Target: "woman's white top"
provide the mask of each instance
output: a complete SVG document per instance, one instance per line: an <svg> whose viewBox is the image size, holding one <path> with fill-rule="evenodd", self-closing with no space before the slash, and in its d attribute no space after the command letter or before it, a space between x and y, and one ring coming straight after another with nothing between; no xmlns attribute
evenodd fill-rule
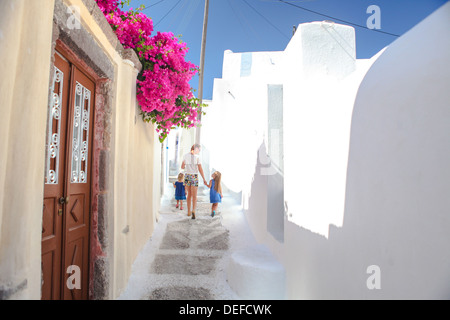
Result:
<svg viewBox="0 0 450 320"><path fill-rule="evenodd" d="M190 153L189 153L184 156L183 160L185 164L185 173L188 174L199 174L198 165L201 164L200 158L198 155Z"/></svg>

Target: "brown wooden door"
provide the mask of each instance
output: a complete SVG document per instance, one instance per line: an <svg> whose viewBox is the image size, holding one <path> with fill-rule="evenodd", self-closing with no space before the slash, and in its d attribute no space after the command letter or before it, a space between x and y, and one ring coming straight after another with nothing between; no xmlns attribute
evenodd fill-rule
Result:
<svg viewBox="0 0 450 320"><path fill-rule="evenodd" d="M64 251L65 271L70 266L79 266L81 273L81 290L71 289L64 285L63 299L88 299L89 241L90 200L91 180L92 132L94 97L95 90L94 83L73 66L73 84L71 88L72 92L70 101L69 130L68 149L67 174L66 210L63 230L65 234ZM64 283L70 275L66 271Z"/></svg>
<svg viewBox="0 0 450 320"><path fill-rule="evenodd" d="M42 299L88 299L90 197L91 187L92 130L95 86L93 82L76 67L57 53L55 57L55 65L53 87L49 118L47 138L46 173L44 192L44 201L42 245Z"/></svg>
<svg viewBox="0 0 450 320"><path fill-rule="evenodd" d="M42 237L42 299L60 299L61 293L62 249L63 233L62 233L64 205L60 203L60 198L64 197L65 175L65 148L67 125L68 101L71 70L69 63L56 53L55 58L55 65L53 73L53 86L52 95L50 101L46 151L46 162L44 195Z"/></svg>

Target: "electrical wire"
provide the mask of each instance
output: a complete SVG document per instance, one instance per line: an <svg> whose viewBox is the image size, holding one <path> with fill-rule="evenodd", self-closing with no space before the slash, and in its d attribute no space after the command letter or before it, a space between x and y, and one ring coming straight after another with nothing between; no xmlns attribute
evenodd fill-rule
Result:
<svg viewBox="0 0 450 320"><path fill-rule="evenodd" d="M183 2L177 9L174 13L171 20L170 19L169 25L174 26L174 25L176 21L180 21L179 16L180 18L180 14L183 10L185 16L186 14L186 10L184 10L184 9L189 2L192 2L192 0L182 0Z"/></svg>
<svg viewBox="0 0 450 320"><path fill-rule="evenodd" d="M237 19L238 19L238 21L242 28L242 30L246 31L246 27L245 27L237 13L234 8L231 4L230 0L227 0L228 5L229 5ZM248 35L247 31L246 34ZM251 38L250 36L249 38Z"/></svg>
<svg viewBox="0 0 450 320"><path fill-rule="evenodd" d="M260 44L264 43L263 41L253 27L253 24L248 21L245 14L244 14L240 11L235 9L231 3L233 2L232 0L228 0L228 3L235 15L238 19L239 22L243 28L244 31L250 39L254 40L253 41L257 39L256 43ZM248 30L249 30L253 33L254 37L252 38L249 33ZM246 23L248 27L246 28L243 23L242 20Z"/></svg>
<svg viewBox="0 0 450 320"><path fill-rule="evenodd" d="M371 29L366 26L361 25L354 23L341 19L315 11L308 9L292 3L282 0L278 0L278 2L279 2L310 12L330 19L342 22L347 24L366 29L372 31L381 33L397 37L399 37L399 35L383 31L376 29Z"/></svg>
<svg viewBox="0 0 450 320"><path fill-rule="evenodd" d="M147 6L145 6L145 7L142 11L146 10L154 6L155 6L160 3L166 1L164 0L160 0L160 1L151 5Z"/></svg>
<svg viewBox="0 0 450 320"><path fill-rule="evenodd" d="M153 26L155 27L167 17L178 5L182 0L179 0L164 16Z"/></svg>
<svg viewBox="0 0 450 320"><path fill-rule="evenodd" d="M268 23L274 28L282 35L287 39L290 39L284 33L269 20L263 15L259 12L245 0L243 0L246 4L260 16Z"/></svg>
<svg viewBox="0 0 450 320"><path fill-rule="evenodd" d="M185 30L191 22L192 19L201 1L202 0L189 0L189 5L185 12L185 13L179 24L177 28L179 31L179 33L183 34Z"/></svg>

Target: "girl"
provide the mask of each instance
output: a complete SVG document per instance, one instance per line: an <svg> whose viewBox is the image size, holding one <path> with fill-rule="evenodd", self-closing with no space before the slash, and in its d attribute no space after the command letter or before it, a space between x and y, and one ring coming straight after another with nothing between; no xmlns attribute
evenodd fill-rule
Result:
<svg viewBox="0 0 450 320"><path fill-rule="evenodd" d="M178 208L181 201L180 210L183 210L183 200L186 200L185 186L184 183L184 175L183 173L179 173L178 177L178 181L173 183L175 190L175 198L177 201L176 209L177 208Z"/></svg>
<svg viewBox="0 0 450 320"><path fill-rule="evenodd" d="M204 183L209 189L210 187L210 203L212 203L211 213L211 217L214 217L219 203L221 203L221 201L223 197L221 185L221 174L219 171L215 171L212 175L212 179L210 180L209 184Z"/></svg>

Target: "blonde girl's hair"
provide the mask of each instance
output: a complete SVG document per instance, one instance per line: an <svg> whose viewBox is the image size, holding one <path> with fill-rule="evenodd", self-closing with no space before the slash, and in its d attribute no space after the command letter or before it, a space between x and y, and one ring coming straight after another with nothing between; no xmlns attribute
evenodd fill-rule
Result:
<svg viewBox="0 0 450 320"><path fill-rule="evenodd" d="M215 184L214 188L216 192L222 193L221 182L221 173L219 171L215 171L215 176L214 178Z"/></svg>
<svg viewBox="0 0 450 320"><path fill-rule="evenodd" d="M183 173L179 173L178 177L178 181L181 182L182 182L182 181L184 178L184 174Z"/></svg>

